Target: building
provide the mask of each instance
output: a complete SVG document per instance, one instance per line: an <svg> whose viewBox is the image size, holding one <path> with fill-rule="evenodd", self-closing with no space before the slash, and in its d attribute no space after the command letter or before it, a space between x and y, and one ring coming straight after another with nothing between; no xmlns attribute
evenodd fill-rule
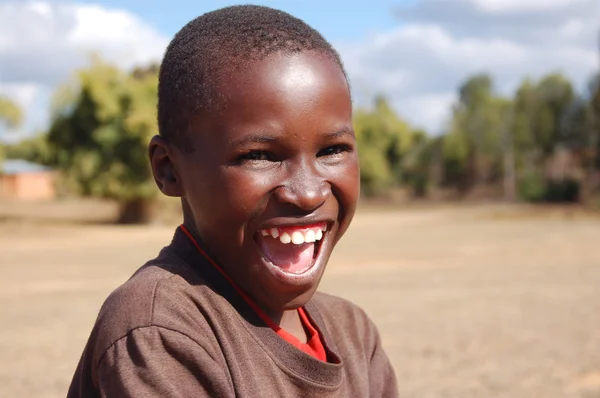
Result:
<svg viewBox="0 0 600 398"><path fill-rule="evenodd" d="M49 200L55 198L55 172L49 168L41 165L22 160L16 160L6 160L0 163L0 196L4 198L11 199L34 201L37 200Z"/></svg>

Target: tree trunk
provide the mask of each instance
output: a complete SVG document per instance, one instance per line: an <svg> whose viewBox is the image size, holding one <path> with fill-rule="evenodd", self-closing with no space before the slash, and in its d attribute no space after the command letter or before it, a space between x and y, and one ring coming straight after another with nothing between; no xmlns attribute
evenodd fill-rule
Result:
<svg viewBox="0 0 600 398"><path fill-rule="evenodd" d="M503 181L504 195L506 200L511 201L515 201L517 196L516 191L516 172L514 143L511 130L513 126L513 112L511 111L507 120L502 129L503 137L502 141L503 145L503 172L504 176Z"/></svg>
<svg viewBox="0 0 600 398"><path fill-rule="evenodd" d="M152 210L152 205L151 201L144 199L133 199L121 203L117 222L120 224L145 224L151 222Z"/></svg>
<svg viewBox="0 0 600 398"><path fill-rule="evenodd" d="M515 159L514 152L511 145L504 155L504 191L505 199L509 201L516 201L516 180Z"/></svg>

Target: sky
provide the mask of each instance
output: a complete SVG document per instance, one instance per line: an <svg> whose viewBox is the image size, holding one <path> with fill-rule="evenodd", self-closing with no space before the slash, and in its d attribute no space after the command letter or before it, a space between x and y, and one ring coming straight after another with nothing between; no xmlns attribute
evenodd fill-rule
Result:
<svg viewBox="0 0 600 398"><path fill-rule="evenodd" d="M600 69L598 42L600 27L600 1L594 0L258 0L254 3L281 9L304 20L323 34L340 52L350 78L357 106L367 106L375 95L385 95L399 115L418 128L423 128L433 134L442 132L456 97L457 87L471 74L485 72L493 75L497 91L502 95L511 95L525 76L534 79L558 70L570 77L580 91L584 91L592 75ZM240 2L212 0L0 0L0 93L19 103L26 113L26 122L18 131L4 132L3 139L13 141L44 130L48 125L50 100L56 88L87 62L91 53L96 53L125 69L160 60L169 41L180 28L192 19L206 12Z"/></svg>

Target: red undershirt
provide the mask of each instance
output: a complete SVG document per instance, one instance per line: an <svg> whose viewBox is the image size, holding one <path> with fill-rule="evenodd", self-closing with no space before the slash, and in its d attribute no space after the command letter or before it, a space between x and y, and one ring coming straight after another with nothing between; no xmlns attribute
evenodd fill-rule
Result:
<svg viewBox="0 0 600 398"><path fill-rule="evenodd" d="M278 326L274 323L260 307L242 290L232 280L204 251L193 236L185 226L181 224L180 228L188 237L197 249L223 276L234 288L250 306L264 322L282 338L289 343L306 353L322 361L327 362L325 349L321 340L319 333L313 325L302 307L298 308L298 313L303 326L308 335L308 339L307 343L302 343L299 339Z"/></svg>

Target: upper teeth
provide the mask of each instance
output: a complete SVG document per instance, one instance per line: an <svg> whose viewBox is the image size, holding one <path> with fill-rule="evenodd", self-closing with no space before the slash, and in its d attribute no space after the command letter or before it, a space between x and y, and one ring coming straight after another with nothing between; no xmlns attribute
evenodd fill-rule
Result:
<svg viewBox="0 0 600 398"><path fill-rule="evenodd" d="M298 231L289 232L283 231L281 234L278 228L265 229L260 231L262 236L271 236L275 239L279 238L280 242L284 244L292 243L298 245L306 243L313 243L322 239L323 237L323 233L326 229L326 227L314 227L302 231L296 230Z"/></svg>

